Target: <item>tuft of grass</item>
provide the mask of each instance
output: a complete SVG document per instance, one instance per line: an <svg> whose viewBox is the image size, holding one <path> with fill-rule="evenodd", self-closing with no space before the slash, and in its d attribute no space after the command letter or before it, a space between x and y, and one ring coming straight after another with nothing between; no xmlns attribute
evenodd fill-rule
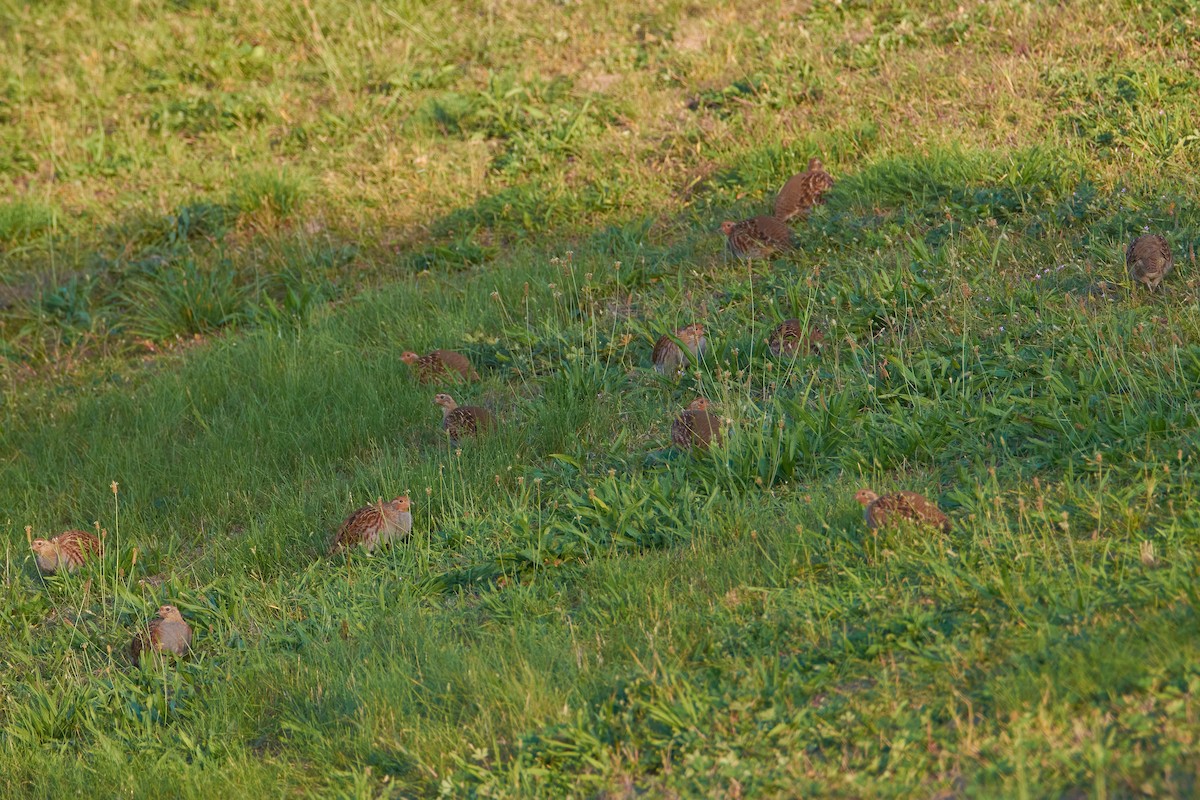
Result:
<svg viewBox="0 0 1200 800"><path fill-rule="evenodd" d="M209 333L244 320L247 314L249 293L246 287L239 285L236 272L226 261L205 266L188 259L164 264L157 268L133 275L122 281L117 296L117 301L130 309L127 319L129 333L136 337L158 342L177 337Z"/></svg>
<svg viewBox="0 0 1200 800"><path fill-rule="evenodd" d="M0 203L0 245L9 247L20 244L54 231L58 220L58 212L53 208L30 200L18 200Z"/></svg>
<svg viewBox="0 0 1200 800"><path fill-rule="evenodd" d="M305 182L298 176L285 170L277 172L251 172L240 176L229 195L229 206L236 214L271 219L284 219L294 214L302 202L306 193Z"/></svg>

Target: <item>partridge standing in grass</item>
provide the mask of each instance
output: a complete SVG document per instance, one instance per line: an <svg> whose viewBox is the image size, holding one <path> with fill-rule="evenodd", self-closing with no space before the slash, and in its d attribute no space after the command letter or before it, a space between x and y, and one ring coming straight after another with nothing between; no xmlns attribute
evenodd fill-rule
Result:
<svg viewBox="0 0 1200 800"><path fill-rule="evenodd" d="M736 257L742 259L766 258L778 251L790 249L793 245L791 230L782 222L771 216L758 216L741 222L726 221L722 223L721 230L727 237L728 250Z"/></svg>
<svg viewBox="0 0 1200 800"><path fill-rule="evenodd" d="M866 523L871 530L892 526L904 520L917 525L939 528L948 533L951 529L951 521L935 504L919 494L907 491L901 491L880 496L868 489L862 489L856 495L856 500L863 506Z"/></svg>
<svg viewBox="0 0 1200 800"><path fill-rule="evenodd" d="M686 450L694 448L703 450L713 443L720 444L723 437L720 417L709 412L710 403L705 397L699 397L690 403L688 407L674 421L671 432L672 442L676 447Z"/></svg>
<svg viewBox="0 0 1200 800"><path fill-rule="evenodd" d="M338 552L360 545L370 554L379 546L409 536L412 528L412 517L410 509L410 498L405 494L386 503L380 502L357 509L346 518L338 530L331 548L331 553Z"/></svg>
<svg viewBox="0 0 1200 800"><path fill-rule="evenodd" d="M427 383L442 380L467 381L478 380L479 376L467 358L461 354L451 350L437 349L423 356L411 351L404 352L401 356L401 360L412 367L420 383Z"/></svg>
<svg viewBox="0 0 1200 800"><path fill-rule="evenodd" d="M163 605L157 610L158 618L150 621L145 630L135 635L130 648L134 664L140 664L143 653L150 651L157 653L168 651L178 656L182 656L190 649L192 637L191 628L183 618L178 608L172 605Z"/></svg>
<svg viewBox="0 0 1200 800"><path fill-rule="evenodd" d="M813 348L822 346L824 339L824 333L815 327L805 329L800 320L794 318L783 321L772 331L768 338L768 347L772 355L777 357L781 355L792 357L798 355L806 355L811 352Z"/></svg>
<svg viewBox="0 0 1200 800"><path fill-rule="evenodd" d="M688 364L688 359L681 347L668 334L664 334L657 341L652 352L652 362L655 370L661 374L679 377ZM675 331L674 336L697 361L703 356L706 346L705 331L702 324L695 323Z"/></svg>
<svg viewBox="0 0 1200 800"><path fill-rule="evenodd" d="M494 419L490 411L480 406L459 406L449 394L441 393L434 398L434 402L443 408L443 418L442 427L448 434L452 442L456 443L464 437L474 436L487 430L494 426Z"/></svg>
<svg viewBox="0 0 1200 800"><path fill-rule="evenodd" d="M102 546L100 541L94 534L80 530L69 530L49 539L35 539L31 545L38 568L44 574L53 574L61 570L72 573L81 566L88 557L102 555Z"/></svg>
<svg viewBox="0 0 1200 800"><path fill-rule="evenodd" d="M810 158L807 171L795 175L786 182L777 196L775 206L775 218L784 223L796 216L806 216L813 206L823 202L823 196L835 185L832 176L826 172L820 158Z"/></svg>
<svg viewBox="0 0 1200 800"><path fill-rule="evenodd" d="M1126 252L1126 261L1129 274L1132 279L1143 283L1152 291L1156 290L1160 284L1173 268L1174 262L1170 246L1164 237L1154 234L1138 236L1129 246Z"/></svg>

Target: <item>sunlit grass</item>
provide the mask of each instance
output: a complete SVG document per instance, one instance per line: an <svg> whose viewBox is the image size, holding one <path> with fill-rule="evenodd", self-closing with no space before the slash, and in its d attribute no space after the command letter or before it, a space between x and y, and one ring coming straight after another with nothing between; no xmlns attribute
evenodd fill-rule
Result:
<svg viewBox="0 0 1200 800"><path fill-rule="evenodd" d="M617 5L378 6L267 1L244 7L218 2L14 6L0 11L0 269L0 523L8 536L0 578L0 766L12 793L36 796L743 796L1189 796L1195 794L1200 641L1195 608L1200 327L1196 313L1195 109L1194 37L1180 8L814 3L809 8ZM767 211L777 187L817 154L839 179L826 204L797 227L798 249L773 263L740 264L726 255L718 223ZM495 412L500 429L454 448L440 429L440 411L398 355L440 347L468 354L482 379L454 392ZM413 540L373 556L325 557L330 535L350 509L404 492L413 497ZM952 532L867 531L853 493L865 487L922 491L952 516ZM195 653L177 664L136 670L126 650L133 630L169 599L196 628ZM106 557L72 576L37 576L25 537L96 525L106 535ZM1127 285L1122 250L1144 228L1167 235L1178 263L1161 297ZM702 393L731 424L726 444L694 455L668 448L673 415ZM676 382L650 368L654 339L694 320L709 330L709 352ZM771 359L765 335L788 316L822 327L826 344L814 354Z"/></svg>

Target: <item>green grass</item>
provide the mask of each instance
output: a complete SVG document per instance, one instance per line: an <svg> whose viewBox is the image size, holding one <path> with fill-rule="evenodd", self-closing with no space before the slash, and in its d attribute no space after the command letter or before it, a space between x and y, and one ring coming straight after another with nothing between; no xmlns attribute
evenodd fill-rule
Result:
<svg viewBox="0 0 1200 800"><path fill-rule="evenodd" d="M1200 329L1193 250L1200 239L1191 3L1056 6L817 2L806 9L699 4L377 6L264 1L0 5L0 406L0 518L6 542L0 577L0 767L13 795L412 797L1194 796L1197 786L1200 625L1195 584L1200 533ZM796 228L801 248L771 264L741 265L725 257L719 222L765 212L776 188L817 154L839 178L827 204ZM398 354L448 346L467 352L483 378L455 395L493 408L502 429L457 451L441 435L433 388L417 386ZM414 539L374 557L325 558L328 537L351 508L405 491L414 497ZM852 495L863 486L924 491L954 518L953 532L867 531ZM164 600L178 605L197 631L192 658L137 670L126 654L131 633ZM95 524L106 534L106 556L73 577L38 577L25 538ZM1178 259L1166 293L1093 291L1100 280L1124 284L1123 246L1145 228L1166 234ZM666 450L672 417L699 392L734 422L727 446L697 458ZM700 319L709 331L710 354L677 385L648 368L658 335ZM791 361L770 359L763 341L772 324L795 315L825 327L826 347Z"/></svg>
<svg viewBox="0 0 1200 800"><path fill-rule="evenodd" d="M55 226L56 216L53 210L33 201L14 201L0 206L0 241L9 246L15 246L52 230Z"/></svg>

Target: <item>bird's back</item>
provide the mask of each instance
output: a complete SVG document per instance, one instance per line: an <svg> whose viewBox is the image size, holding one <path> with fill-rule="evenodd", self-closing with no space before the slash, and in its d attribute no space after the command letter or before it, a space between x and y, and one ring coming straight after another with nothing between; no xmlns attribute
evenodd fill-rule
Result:
<svg viewBox="0 0 1200 800"><path fill-rule="evenodd" d="M468 359L460 353L450 350L438 349L429 354L437 359L439 367L444 374L447 369L455 373L456 377L461 377L463 381L475 380L479 377Z"/></svg>
<svg viewBox="0 0 1200 800"><path fill-rule="evenodd" d="M792 243L792 232L784 223L774 217L765 215L751 219L752 229L758 238L777 247L789 247Z"/></svg>
<svg viewBox="0 0 1200 800"><path fill-rule="evenodd" d="M376 543L382 523L382 516L379 509L375 506L367 506L356 510L347 517L339 528L330 549L334 552L358 545L365 545L368 550L373 549Z"/></svg>
<svg viewBox="0 0 1200 800"><path fill-rule="evenodd" d="M102 548L100 540L92 533L80 530L69 530L54 538L61 551L76 564L81 564L88 556L100 554Z"/></svg>
<svg viewBox="0 0 1200 800"><path fill-rule="evenodd" d="M1126 253L1127 268L1132 279L1145 283L1152 289L1157 287L1173 267L1173 256L1169 244L1164 237L1154 234L1148 234L1136 238L1129 246Z"/></svg>
<svg viewBox="0 0 1200 800"><path fill-rule="evenodd" d="M873 528L890 525L903 520L922 525L927 525L949 531L950 527L949 518L936 505L920 494L908 491L901 491L890 494L883 495L867 506L866 513L868 525Z"/></svg>
<svg viewBox="0 0 1200 800"><path fill-rule="evenodd" d="M812 207L822 202L824 194L833 187L833 178L821 168L801 172L789 179L784 185L777 196L775 206L775 218L784 222L796 216L807 214Z"/></svg>
<svg viewBox="0 0 1200 800"><path fill-rule="evenodd" d="M727 238L728 247L734 255L740 258L754 258L763 257L775 251L792 248L793 243L791 230L782 222L774 217L764 215L745 220L732 226Z"/></svg>

